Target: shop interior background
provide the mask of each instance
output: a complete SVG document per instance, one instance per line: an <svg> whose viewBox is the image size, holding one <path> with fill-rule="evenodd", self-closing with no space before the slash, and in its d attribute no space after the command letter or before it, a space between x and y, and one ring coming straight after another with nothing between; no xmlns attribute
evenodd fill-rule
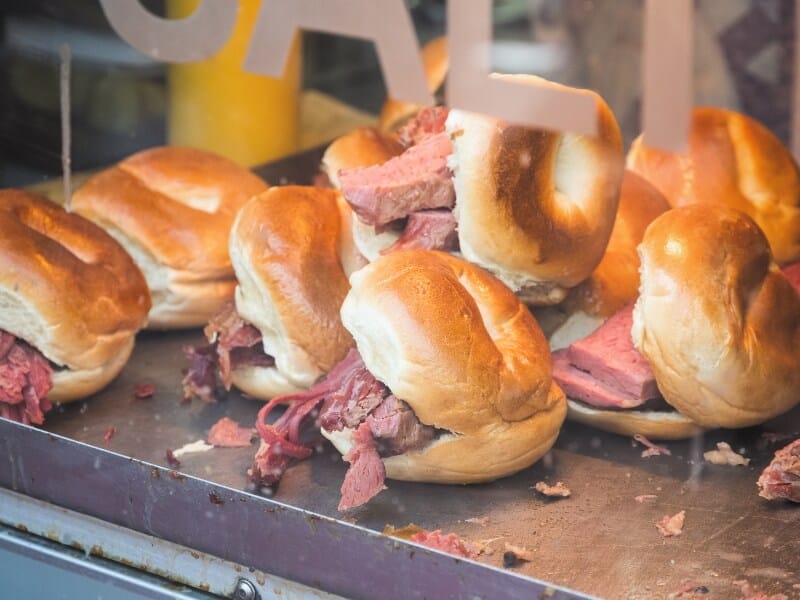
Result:
<svg viewBox="0 0 800 600"><path fill-rule="evenodd" d="M97 0L5 0L0 9L0 158L0 187L23 186L61 176L61 132L59 108L59 48L66 43L72 50L71 104L72 108L72 165L74 170L89 170L108 165L142 148L166 143L167 67L133 50L111 30ZM533 73L562 83L594 89L606 98L621 126L627 144L639 133L641 73L642 0L494 0L493 69L502 72ZM709 104L740 110L763 122L785 143L789 142L795 7L794 0L696 0L694 72L695 105ZM386 94L374 47L370 42L308 31L303 34L303 89L315 89L363 111L377 114ZM445 32L445 0L407 0L420 44ZM164 14L165 0L148 0L141 3L156 14Z"/></svg>

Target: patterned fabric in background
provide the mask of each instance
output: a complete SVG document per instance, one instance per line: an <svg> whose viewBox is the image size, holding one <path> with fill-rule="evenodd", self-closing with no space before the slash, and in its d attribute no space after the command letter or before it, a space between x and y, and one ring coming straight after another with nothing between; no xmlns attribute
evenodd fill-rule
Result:
<svg viewBox="0 0 800 600"><path fill-rule="evenodd" d="M733 80L742 110L765 124L785 142L789 142L792 89L795 2L790 0L758 0L745 7L733 22L719 32L718 37Z"/></svg>
<svg viewBox="0 0 800 600"><path fill-rule="evenodd" d="M795 0L695 0L694 61L695 104L719 106L745 112L765 124L785 143L789 143L791 116ZM586 0L566 0L564 13L565 23L581 65L570 83L595 89L605 97L618 119L627 143L640 133L642 18L643 0L616 0L609 2Z"/></svg>

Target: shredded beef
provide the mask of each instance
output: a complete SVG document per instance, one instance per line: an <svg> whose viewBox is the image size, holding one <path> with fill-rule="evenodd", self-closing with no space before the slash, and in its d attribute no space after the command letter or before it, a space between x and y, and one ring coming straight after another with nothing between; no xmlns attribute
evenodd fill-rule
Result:
<svg viewBox="0 0 800 600"><path fill-rule="evenodd" d="M186 346L183 350L190 363L184 374L182 381L183 395L183 401L187 402L196 397L207 403L216 402L215 392L217 387L217 356L213 344L204 346Z"/></svg>
<svg viewBox="0 0 800 600"><path fill-rule="evenodd" d="M672 537L681 535L685 524L685 511L681 510L681 511L672 516L666 515L656 523L656 527L663 537Z"/></svg>
<svg viewBox="0 0 800 600"><path fill-rule="evenodd" d="M44 414L51 409L52 405L46 397L52 387L51 377L52 369L49 363L42 354L23 341L16 338L10 333L0 330L0 417L28 424L41 425L44 421Z"/></svg>
<svg viewBox="0 0 800 600"><path fill-rule="evenodd" d="M769 500L786 500L794 502L800 502L800 439L797 439L776 452L772 461L764 470L756 483L760 489L759 495Z"/></svg>
<svg viewBox="0 0 800 600"><path fill-rule="evenodd" d="M356 350L351 350L342 361L333 368L323 380L305 392L276 397L262 407L257 416L256 428L262 441L249 474L251 481L262 484L272 484L278 482L288 466L290 458L304 459L311 455L311 445L303 440L304 434L317 426L313 419L307 418L324 400L344 385L352 375L364 366L360 356ZM271 425L266 423L267 416L276 408L282 405L288 406L283 414Z"/></svg>
<svg viewBox="0 0 800 600"><path fill-rule="evenodd" d="M264 352L261 333L257 328L243 320L236 310L233 303L228 303L220 312L211 319L204 332L210 343L204 346L186 346L184 352L190 362L182 381L184 403L195 397L209 403L216 402L217 376L226 390L232 388L232 371L247 366L268 367L274 365L274 358Z"/></svg>
<svg viewBox="0 0 800 600"><path fill-rule="evenodd" d="M151 384L138 383L134 385L134 397L138 399L145 399L150 398L154 395L156 390L155 386Z"/></svg>
<svg viewBox="0 0 800 600"><path fill-rule="evenodd" d="M408 405L393 395L389 395L384 400L367 418L367 423L382 455L387 456L401 454L410 450L422 447L431 442L436 434L433 427L422 424Z"/></svg>
<svg viewBox="0 0 800 600"><path fill-rule="evenodd" d="M380 382L368 371L356 350L351 350L345 361L349 366L346 371L342 370L335 387L325 398L320 414L319 422L321 427L330 431L341 431L346 427L353 428L358 426L370 412L378 406L389 393L388 388Z"/></svg>
<svg viewBox="0 0 800 600"><path fill-rule="evenodd" d="M223 417L212 426L209 432L207 440L209 444L219 447L246 447L250 445L254 432L253 428L247 428L243 427L233 420L227 417Z"/></svg>
<svg viewBox="0 0 800 600"><path fill-rule="evenodd" d="M345 428L356 428L356 447L344 458L351 463L342 488L342 506L351 508L365 502L383 488L382 474L379 486L375 478L384 472L382 463L379 469L375 464L375 457L380 463L380 456L398 453L427 444L434 437L435 429L421 424L408 406L393 396L386 386L377 380L366 368L357 350L352 349L341 362L330 371L326 378L304 393L294 394L274 398L259 411L256 427L262 441L249 474L251 481L261 484L274 484L281 478L292 458L303 459L311 456L313 444L305 439L310 431L321 426L329 431L340 431ZM281 404L287 407L282 415L271 425L266 423L267 416ZM357 483L363 476L369 479Z"/></svg>
<svg viewBox="0 0 800 600"><path fill-rule="evenodd" d="M410 214L405 228L400 238L390 246L382 250L380 254L386 254L393 251L409 249L420 249L454 251L459 249L456 218L451 210L424 210Z"/></svg>
<svg viewBox="0 0 800 600"><path fill-rule="evenodd" d="M443 534L441 530L427 531L424 530L413 535L410 540L416 543L435 549L466 558L476 558L479 553L472 544L466 542L454 533Z"/></svg>
<svg viewBox="0 0 800 600"><path fill-rule="evenodd" d="M354 445L343 458L350 463L341 488L341 497L338 509L342 511L357 507L365 503L384 489L385 467L379 455L368 424L363 422L355 432L353 436Z"/></svg>
<svg viewBox="0 0 800 600"><path fill-rule="evenodd" d="M215 345L220 376L225 389L229 390L231 386L231 371L237 367L247 364L246 357L260 355L267 358L267 367L274 363L259 346L262 340L261 333L257 328L243 320L237 312L233 303L228 303L218 314L214 316L204 330L207 339ZM242 349L253 350L253 352L237 352L238 364L234 363L233 351L237 351Z"/></svg>
<svg viewBox="0 0 800 600"><path fill-rule="evenodd" d="M655 444L649 440L642 434L634 434L633 440L643 445L646 449L641 454L642 458L648 458L654 456L667 455L667 456L671 455L671 451L668 448Z"/></svg>

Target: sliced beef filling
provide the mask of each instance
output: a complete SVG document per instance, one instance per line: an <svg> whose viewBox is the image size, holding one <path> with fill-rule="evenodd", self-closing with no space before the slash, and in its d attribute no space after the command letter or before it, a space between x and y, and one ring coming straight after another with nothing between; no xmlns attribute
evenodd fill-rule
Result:
<svg viewBox="0 0 800 600"><path fill-rule="evenodd" d="M800 263L795 263L788 266L783 269L783 273L789 281L798 292L800 295Z"/></svg>
<svg viewBox="0 0 800 600"><path fill-rule="evenodd" d="M774 453L774 458L764 470L756 483L760 489L759 495L769 500L786 500L794 502L800 502L800 438Z"/></svg>
<svg viewBox="0 0 800 600"><path fill-rule="evenodd" d="M386 474L384 465L375 444L369 425L365 422L360 425L353 435L354 444L344 457L350 465L345 475L341 489L341 498L337 509L342 511L359 506L367 502L378 493L385 488L384 482Z"/></svg>
<svg viewBox="0 0 800 600"><path fill-rule="evenodd" d="M28 424L42 425L45 413L51 409L52 405L46 398L52 387L51 377L53 369L49 362L43 355L28 344L7 332L0 330L0 417Z"/></svg>
<svg viewBox="0 0 800 600"><path fill-rule="evenodd" d="M407 403L406 403L391 394L367 416L366 422L380 452L381 456L389 456L403 453L413 449L423 447L430 443L436 436L435 428L422 424Z"/></svg>
<svg viewBox="0 0 800 600"><path fill-rule="evenodd" d="M394 249L405 247L416 247L434 249L448 249L458 241L455 235L456 223L454 218L429 217L413 218L419 212L440 209L451 214L456 201L451 172L447 165L447 159L452 153L452 145L448 135L444 130L447 108L425 108L400 132L400 140L409 147L405 152L380 165L342 170L338 174L343 196L363 223L374 226L376 233L396 228L406 220L402 244Z"/></svg>
<svg viewBox="0 0 800 600"><path fill-rule="evenodd" d="M397 250L412 249L423 249L453 251L458 250L459 246L456 228L457 223L451 210L426 210L412 213L409 216L400 238L390 246L383 249L380 254L386 254Z"/></svg>
<svg viewBox="0 0 800 600"><path fill-rule="evenodd" d="M653 371L644 356L634 347L631 335L633 305L629 305L614 315L590 335L573 343L570 347L553 353L554 364L553 377L568 397L604 409L625 409L636 408L648 403L648 408L666 408L657 387Z"/></svg>
<svg viewBox="0 0 800 600"><path fill-rule="evenodd" d="M379 458L422 447L435 438L435 428L421 424L408 405L397 398L367 370L357 350L353 349L328 375L325 379L306 392L275 398L260 410L256 424L262 443L250 472L251 481L270 484L279 481L291 458L303 459L311 455L313 443L307 439L309 433L320 426L329 431L341 431L346 428L354 429L354 445L344 458L350 463L342 488L341 510L361 505L383 489L385 471ZM264 421L278 405L288 405L282 415L271 426Z"/></svg>
<svg viewBox="0 0 800 600"><path fill-rule="evenodd" d="M211 343L204 346L189 346L183 350L191 363L182 380L184 402L196 397L207 402L216 402L215 393L219 386L218 379L227 391L232 386L232 370L247 366L256 366L267 367L275 365L274 358L264 352L261 333L257 328L243 320L236 310L233 303L228 303L219 314L214 316L204 330L206 337Z"/></svg>

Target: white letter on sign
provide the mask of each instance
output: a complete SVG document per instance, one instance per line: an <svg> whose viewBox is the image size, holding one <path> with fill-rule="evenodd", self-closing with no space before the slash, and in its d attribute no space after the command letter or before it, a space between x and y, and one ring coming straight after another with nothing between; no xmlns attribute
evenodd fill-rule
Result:
<svg viewBox="0 0 800 600"><path fill-rule="evenodd" d="M452 107L485 114L522 125L573 132L585 135L597 135L597 108L595 99L589 92L567 88L559 89L527 79L518 79L511 76L490 76L492 32L492 0L447 0L447 21L450 67L447 83L447 104Z"/></svg>
<svg viewBox="0 0 800 600"><path fill-rule="evenodd" d="M687 145L687 138L693 102L692 69L693 43L693 0L646 0L644 29L642 115L643 144L674 152L685 152Z"/></svg>
<svg viewBox="0 0 800 600"><path fill-rule="evenodd" d="M389 95L394 98L423 105L434 105L434 100L428 89L423 69L419 59L419 50L411 20L403 0L263 0L251 43L244 64L245 70L274 77L281 77L295 32L298 28L348 36L374 41Z"/></svg>
<svg viewBox="0 0 800 600"><path fill-rule="evenodd" d="M100 0L102 8L113 29L129 44L141 52L155 59L170 62L189 62L202 60L210 57L220 50L230 36L236 20L238 4L229 0L203 0L193 13L185 19L163 19L154 15L140 5L139 0Z"/></svg>

